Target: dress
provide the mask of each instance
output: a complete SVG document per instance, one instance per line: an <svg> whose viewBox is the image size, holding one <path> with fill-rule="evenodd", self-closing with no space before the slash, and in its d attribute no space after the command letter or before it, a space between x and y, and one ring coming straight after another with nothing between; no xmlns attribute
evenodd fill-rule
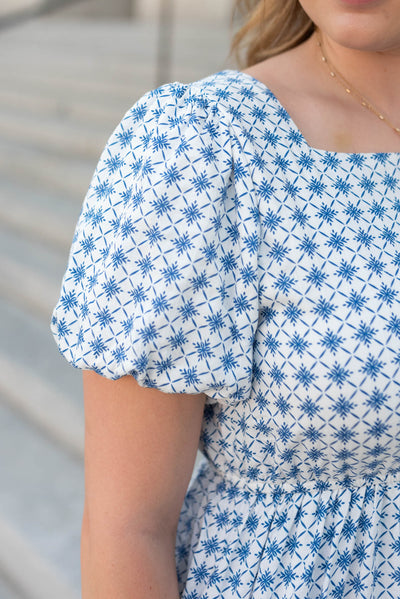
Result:
<svg viewBox="0 0 400 599"><path fill-rule="evenodd" d="M79 219L60 296L52 318L52 330L61 352L75 367L94 370L111 379L131 373L141 385L168 391L207 394L200 447L206 459L185 498L178 527L176 557L181 596L185 599L276 598L297 599L400 598L400 227L399 153L336 153L311 148L283 107L265 85L240 71L226 70L191 84L171 83L145 95L125 115L109 139L98 163Z"/></svg>

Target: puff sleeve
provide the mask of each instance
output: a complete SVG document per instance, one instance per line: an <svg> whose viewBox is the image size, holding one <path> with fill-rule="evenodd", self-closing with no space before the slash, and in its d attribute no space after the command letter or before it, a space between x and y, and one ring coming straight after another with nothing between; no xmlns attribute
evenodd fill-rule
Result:
<svg viewBox="0 0 400 599"><path fill-rule="evenodd" d="M148 93L127 112L108 140L93 176L78 221L58 302L53 313L51 328L61 353L74 367L93 370L110 379L132 374L140 385L176 393L204 393L212 399L241 399L248 395L251 386L254 336L258 321L257 226L254 215L239 201L230 129L221 116L216 104L182 84L171 84Z"/></svg>

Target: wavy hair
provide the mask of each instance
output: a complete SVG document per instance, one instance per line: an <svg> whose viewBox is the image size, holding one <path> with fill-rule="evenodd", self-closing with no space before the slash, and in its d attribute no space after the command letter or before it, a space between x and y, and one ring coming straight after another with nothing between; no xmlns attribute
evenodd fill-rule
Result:
<svg viewBox="0 0 400 599"><path fill-rule="evenodd" d="M267 58L278 54L297 46L308 38L314 32L314 25L297 0L235 0L234 17L238 17L244 23L234 36L231 47L232 52L241 66L248 67Z"/></svg>

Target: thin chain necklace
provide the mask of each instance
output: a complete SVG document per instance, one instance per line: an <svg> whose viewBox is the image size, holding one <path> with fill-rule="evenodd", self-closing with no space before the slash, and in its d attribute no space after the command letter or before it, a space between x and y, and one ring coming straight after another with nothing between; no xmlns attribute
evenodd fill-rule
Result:
<svg viewBox="0 0 400 599"><path fill-rule="evenodd" d="M317 44L320 50L322 61L326 64L329 69L331 77L337 80L338 83L345 89L346 93L353 96L357 100L366 108L372 112L375 116L385 123L398 135L400 135L400 127L397 127L356 89L352 86L350 84L345 78L332 64L328 59L325 54L321 38L319 32L317 34Z"/></svg>

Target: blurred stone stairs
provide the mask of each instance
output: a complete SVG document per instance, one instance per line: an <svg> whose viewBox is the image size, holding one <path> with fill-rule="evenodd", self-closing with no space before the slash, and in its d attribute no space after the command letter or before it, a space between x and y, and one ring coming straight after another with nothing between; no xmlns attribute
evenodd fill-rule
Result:
<svg viewBox="0 0 400 599"><path fill-rule="evenodd" d="M77 217L100 153L113 129L137 98L155 86L157 33L155 23L81 20L53 17L39 19L0 33L0 466L0 599L78 599L80 584L80 524L83 506L83 408L80 373L67 365L58 353L49 331L51 312L57 298ZM225 59L229 43L229 24L180 23L174 34L173 68L168 80L191 81L229 66Z"/></svg>

